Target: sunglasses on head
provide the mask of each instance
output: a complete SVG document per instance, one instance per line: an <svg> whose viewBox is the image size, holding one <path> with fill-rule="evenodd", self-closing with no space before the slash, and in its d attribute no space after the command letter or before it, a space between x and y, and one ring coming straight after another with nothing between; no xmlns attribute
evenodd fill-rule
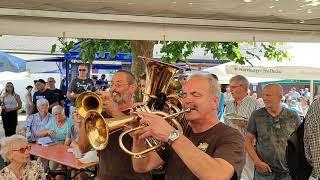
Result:
<svg viewBox="0 0 320 180"><path fill-rule="evenodd" d="M79 71L86 71L86 69L79 69Z"/></svg>
<svg viewBox="0 0 320 180"><path fill-rule="evenodd" d="M15 150L12 151L19 151L21 153L26 153L24 152L28 150L29 152L31 150L31 146L29 145L26 146L26 147Z"/></svg>

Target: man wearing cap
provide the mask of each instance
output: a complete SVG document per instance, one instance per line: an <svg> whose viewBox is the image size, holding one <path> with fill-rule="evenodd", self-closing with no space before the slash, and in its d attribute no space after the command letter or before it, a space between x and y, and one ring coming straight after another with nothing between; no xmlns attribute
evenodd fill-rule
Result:
<svg viewBox="0 0 320 180"><path fill-rule="evenodd" d="M59 104L58 99L54 94L53 92L47 89L46 88L46 82L42 79L38 79L35 85L38 90L38 91L35 92L33 96L33 113L37 113L38 111L36 107L36 103L38 99L44 98L48 100L49 104L49 110L50 114L51 112L52 107Z"/></svg>

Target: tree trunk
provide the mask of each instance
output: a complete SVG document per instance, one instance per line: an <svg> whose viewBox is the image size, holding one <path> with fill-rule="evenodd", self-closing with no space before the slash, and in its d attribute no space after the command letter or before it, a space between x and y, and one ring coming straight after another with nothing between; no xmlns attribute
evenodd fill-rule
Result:
<svg viewBox="0 0 320 180"><path fill-rule="evenodd" d="M131 71L137 80L138 84L139 83L140 77L144 72L145 74L145 66L141 58L138 58L138 56L150 57L151 59L153 56L153 51L155 43L154 41L138 40L131 40L130 43L131 48L132 52L132 60ZM142 94L140 90L135 93L134 98L136 102L142 101Z"/></svg>
<svg viewBox="0 0 320 180"><path fill-rule="evenodd" d="M130 43L130 47L131 45L133 59L132 61L131 72L133 73L137 80L138 80L140 76L144 73L145 73L145 67L143 62L142 59L137 57L138 56L150 57L151 59L153 56L153 51L155 43L154 41L140 40L131 40Z"/></svg>

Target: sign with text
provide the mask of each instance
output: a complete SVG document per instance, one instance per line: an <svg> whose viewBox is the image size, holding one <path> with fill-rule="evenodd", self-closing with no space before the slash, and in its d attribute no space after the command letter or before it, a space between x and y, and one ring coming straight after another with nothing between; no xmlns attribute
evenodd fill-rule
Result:
<svg viewBox="0 0 320 180"><path fill-rule="evenodd" d="M248 77L270 78L283 79L292 79L311 80L316 80L320 79L320 68L307 67L297 66L280 66L274 67L252 66L230 65L228 65L224 68L226 68L226 72L229 74L242 75Z"/></svg>

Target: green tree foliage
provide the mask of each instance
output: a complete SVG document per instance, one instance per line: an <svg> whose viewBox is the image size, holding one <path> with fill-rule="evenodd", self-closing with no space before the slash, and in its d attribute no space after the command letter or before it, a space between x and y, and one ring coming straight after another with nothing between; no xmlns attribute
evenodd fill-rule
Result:
<svg viewBox="0 0 320 180"><path fill-rule="evenodd" d="M162 44L162 47L160 51L163 55L162 56L163 61L169 63L173 63L177 61L186 61L187 63L187 58L192 54L194 49L199 47L204 49L206 53L210 53L213 55L213 59L220 60L228 60L233 61L239 64L243 64L246 62L250 62L248 56L255 57L259 59L262 57L248 50L244 52L241 51L241 46L256 46L252 43L224 42L206 42L184 41L159 41L154 44ZM133 52L132 49L133 47L132 42L135 42L135 46L138 46L136 42L143 44L145 41L141 41L115 40L93 39L79 39L67 41L63 38L57 38L61 44L60 51L66 54L70 53L70 50L75 48L75 42L80 42L81 44L79 51L80 51L80 56L82 61L86 63L92 63L96 53L99 52L102 57L104 56L104 52L109 52L111 57L115 57L118 53L123 52ZM272 43L260 43L260 47L259 52L263 52L263 56L269 60L273 60L281 62L285 60L290 58L288 52L279 48L285 44L280 42L281 43L270 42ZM57 43L52 46L51 53L55 52L57 48ZM139 48L143 48L140 45Z"/></svg>
<svg viewBox="0 0 320 180"><path fill-rule="evenodd" d="M76 42L81 44L80 45L79 51L80 55L80 58L83 63L87 63L91 64L95 58L96 53L99 53L102 58L104 58L106 50L108 52L111 57L115 57L119 52L131 52L131 48L129 42L130 41L122 40L115 40L93 39L78 39L72 40L59 37L58 40L61 45L60 48L61 52L65 54L69 54L71 50L75 49L76 47ZM57 48L57 44L53 44L51 49L51 53L56 52Z"/></svg>
<svg viewBox="0 0 320 180"><path fill-rule="evenodd" d="M258 55L254 52L248 51L242 51L241 48L242 46L251 47L251 49L255 49L256 44L250 43L226 42L194 42L186 41L174 42L160 42L163 46L160 53L164 53L162 59L167 62L171 63L179 60L187 62L187 58L193 53L193 49L199 47L204 49L206 53L210 53L213 55L213 59L220 60L228 60L233 61L239 64L245 64L246 62L250 64L250 59L255 57L256 58L261 59L260 55ZM281 62L285 59L290 59L288 52L280 49L279 47L283 46L285 43L258 43L261 45L259 50L259 54L263 52L263 56L269 60L273 60Z"/></svg>
<svg viewBox="0 0 320 180"><path fill-rule="evenodd" d="M115 57L119 52L129 52L133 54L133 65L131 70L137 78L145 70L137 56L143 56L152 57L154 44L162 44L162 47L160 51L162 54L162 60L168 63L174 63L180 61L188 63L187 59L193 52L195 48L203 48L206 53L211 53L214 60L229 60L241 64L250 63L250 58L259 58L264 57L269 60L273 60L281 62L286 59L290 59L288 52L279 48L285 44L272 42L270 43L259 43L258 52L247 50L243 50L242 47L250 47L246 49L257 49L256 44L246 42L242 43L234 42L205 42L183 41L160 41L156 42L152 41L136 40L137 41L119 40L86 39L79 39L66 41L64 38L57 38L61 44L60 50L67 55L71 49L75 48L76 41L82 43L79 49L81 60L85 63L92 63L98 51L103 58L105 52L109 52L111 57ZM57 47L56 43L52 47L52 52L56 52Z"/></svg>

